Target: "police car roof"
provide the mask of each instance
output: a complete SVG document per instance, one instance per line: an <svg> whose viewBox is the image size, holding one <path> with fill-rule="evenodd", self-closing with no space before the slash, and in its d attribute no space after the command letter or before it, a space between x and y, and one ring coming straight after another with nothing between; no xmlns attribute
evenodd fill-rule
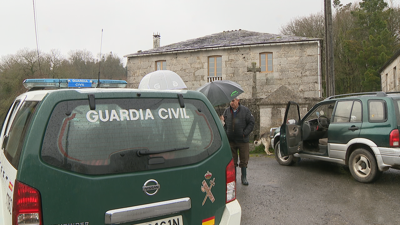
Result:
<svg viewBox="0 0 400 225"><path fill-rule="evenodd" d="M80 98L84 96L78 96L80 92L80 94L96 94L96 97L103 98L110 98L110 93L114 93L111 97L119 98L122 97L139 97L141 96L145 98L174 98L181 94L186 98L192 98L201 99L205 102L207 102L207 98L201 93L197 91L185 90L166 90L144 89L120 88L93 88L94 84L90 87L81 87L77 88L65 87L66 83L72 84L77 80L70 81L71 79L32 79L24 81L24 87L32 87L36 86L31 83L37 83L36 88L41 85L43 86L57 84L57 82L61 84L62 82L63 87L49 87L52 89L38 90L32 90L24 93L17 97L17 99L24 99L34 101L42 101L45 96L49 94L55 94L59 97L64 97L69 99L73 96ZM88 82L84 85L93 84L94 80L84 80L84 82ZM53 82L53 84L43 84L47 82ZM111 82L115 82L119 84L119 81L112 80ZM100 80L100 82L106 83L105 80ZM126 81L122 81L122 84L126 83ZM27 83L30 85L25 85ZM69 97L65 96L68 95Z"/></svg>
<svg viewBox="0 0 400 225"><path fill-rule="evenodd" d="M110 93L114 93L113 97L117 98L122 97L131 97L135 96L140 97L155 97L157 98L162 97L171 98L175 97L179 94L181 94L186 98L192 98L203 99L203 102L207 100L205 96L201 93L197 91L189 90L150 90L127 88L78 88L74 89L70 88L71 89L61 89L39 90L29 91L22 94L17 97L17 99L24 99L30 101L41 101L46 95L50 94L63 93L62 97L65 94L70 95L67 93L88 94L99 94L95 97L107 97Z"/></svg>
<svg viewBox="0 0 400 225"><path fill-rule="evenodd" d="M93 88L97 87L110 88L124 88L127 86L127 82L123 80L119 80L97 79L57 79L46 78L42 79L26 79L23 81L23 85L26 89L30 90L47 89L76 88Z"/></svg>

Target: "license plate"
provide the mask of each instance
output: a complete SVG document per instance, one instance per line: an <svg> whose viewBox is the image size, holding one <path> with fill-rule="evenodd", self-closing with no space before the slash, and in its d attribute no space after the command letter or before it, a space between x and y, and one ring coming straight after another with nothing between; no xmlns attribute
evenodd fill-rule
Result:
<svg viewBox="0 0 400 225"><path fill-rule="evenodd" d="M134 224L137 225L183 225L183 223L182 216L178 215L180 216L177 216L166 218L160 220L147 222L139 224Z"/></svg>

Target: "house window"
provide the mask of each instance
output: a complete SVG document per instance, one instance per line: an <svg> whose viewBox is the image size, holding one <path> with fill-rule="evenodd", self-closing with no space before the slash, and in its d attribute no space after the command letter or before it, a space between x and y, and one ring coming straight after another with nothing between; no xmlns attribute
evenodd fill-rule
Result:
<svg viewBox="0 0 400 225"><path fill-rule="evenodd" d="M208 65L209 69L209 73L208 76L211 77L222 77L222 57L220 56L211 56L210 58L209 56L209 61Z"/></svg>
<svg viewBox="0 0 400 225"><path fill-rule="evenodd" d="M160 60L162 61L156 61L156 70L165 70L167 69L166 62L165 60Z"/></svg>
<svg viewBox="0 0 400 225"><path fill-rule="evenodd" d="M393 76L394 82L393 80L394 85L394 89L391 91L396 91L397 89L398 83L398 79L396 71L396 67L394 67L393 70Z"/></svg>
<svg viewBox="0 0 400 225"><path fill-rule="evenodd" d="M222 57L220 56L210 56L208 62L208 77L207 82L212 82L216 80L222 80Z"/></svg>
<svg viewBox="0 0 400 225"><path fill-rule="evenodd" d="M260 58L261 72L273 72L273 54L271 53L260 53Z"/></svg>
<svg viewBox="0 0 400 225"><path fill-rule="evenodd" d="M386 74L385 78L386 76L385 83L385 87L387 93L389 90L388 83L389 85L388 78L388 74Z"/></svg>

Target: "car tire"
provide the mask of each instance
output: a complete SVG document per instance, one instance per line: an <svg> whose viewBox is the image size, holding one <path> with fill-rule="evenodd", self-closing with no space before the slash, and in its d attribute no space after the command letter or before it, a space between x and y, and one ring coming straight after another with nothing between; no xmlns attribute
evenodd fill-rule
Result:
<svg viewBox="0 0 400 225"><path fill-rule="evenodd" d="M379 177L382 172L380 171L379 170L374 156L368 151L364 149L360 148L351 153L349 160L349 168L351 173L355 180L356 180L363 183L369 183L374 181Z"/></svg>
<svg viewBox="0 0 400 225"><path fill-rule="evenodd" d="M280 146L280 141L278 141L275 145L275 158L277 162L281 165L288 166L293 165L295 163L294 156L292 155L287 156L283 156L281 155Z"/></svg>

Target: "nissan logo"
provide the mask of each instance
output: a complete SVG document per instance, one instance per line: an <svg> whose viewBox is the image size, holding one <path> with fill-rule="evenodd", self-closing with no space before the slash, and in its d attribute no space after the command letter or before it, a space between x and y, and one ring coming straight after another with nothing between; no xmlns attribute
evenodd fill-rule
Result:
<svg viewBox="0 0 400 225"><path fill-rule="evenodd" d="M142 188L143 190L147 195L151 196L156 194L160 188L160 186L156 180L152 179L148 180L144 183L144 184Z"/></svg>

